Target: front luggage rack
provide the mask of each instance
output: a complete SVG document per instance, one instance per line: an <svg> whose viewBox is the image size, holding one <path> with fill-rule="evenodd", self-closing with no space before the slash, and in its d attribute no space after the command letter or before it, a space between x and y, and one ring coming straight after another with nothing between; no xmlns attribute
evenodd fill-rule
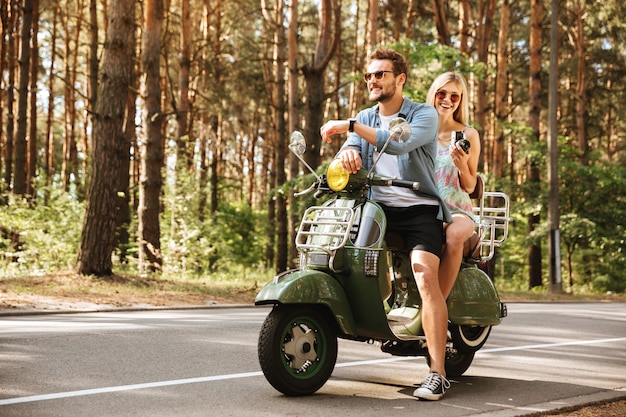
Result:
<svg viewBox="0 0 626 417"><path fill-rule="evenodd" d="M321 250L331 255L338 249L342 247L347 243L354 220L355 214L354 210L350 207L324 206L314 206L308 208L303 215L296 237L296 248L300 251Z"/></svg>

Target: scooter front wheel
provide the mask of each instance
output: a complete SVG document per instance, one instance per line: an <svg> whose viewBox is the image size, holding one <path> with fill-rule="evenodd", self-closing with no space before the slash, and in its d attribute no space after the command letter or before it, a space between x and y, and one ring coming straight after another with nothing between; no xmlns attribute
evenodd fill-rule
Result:
<svg viewBox="0 0 626 417"><path fill-rule="evenodd" d="M258 340L258 355L261 368L267 380L276 389L287 396L298 396L309 395L315 392L324 385L331 375L335 365L337 356L337 336L328 316L315 307L299 305L276 305L263 323Z"/></svg>

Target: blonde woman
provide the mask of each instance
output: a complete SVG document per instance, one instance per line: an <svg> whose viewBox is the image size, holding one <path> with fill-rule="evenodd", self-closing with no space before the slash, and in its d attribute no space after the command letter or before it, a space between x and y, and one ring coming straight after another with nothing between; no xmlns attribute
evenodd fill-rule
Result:
<svg viewBox="0 0 626 417"><path fill-rule="evenodd" d="M436 179L440 195L452 213L453 222L444 225L446 237L445 248L442 255L439 270L439 280L442 293L446 299L453 286L462 261L464 241L472 235L475 227L471 201L469 194L476 188L478 162L481 150L480 139L477 130L468 125L469 106L467 85L463 76L456 72L447 72L437 77L429 89L426 101L437 109L439 119L436 170ZM468 143L462 143L463 138Z"/></svg>

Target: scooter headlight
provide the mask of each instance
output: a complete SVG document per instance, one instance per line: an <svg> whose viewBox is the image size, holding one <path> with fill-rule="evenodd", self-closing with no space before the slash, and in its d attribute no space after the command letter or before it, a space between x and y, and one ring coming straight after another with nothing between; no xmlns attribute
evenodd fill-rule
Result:
<svg viewBox="0 0 626 417"><path fill-rule="evenodd" d="M328 184L331 190L338 192L343 190L347 185L349 181L350 177L350 173L344 169L340 160L336 159L329 164L326 175Z"/></svg>

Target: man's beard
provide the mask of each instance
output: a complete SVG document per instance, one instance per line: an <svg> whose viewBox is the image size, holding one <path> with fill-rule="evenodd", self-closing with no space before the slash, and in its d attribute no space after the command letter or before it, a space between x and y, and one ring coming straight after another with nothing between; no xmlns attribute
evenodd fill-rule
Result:
<svg viewBox="0 0 626 417"><path fill-rule="evenodd" d="M373 102L377 101L378 102L384 102L392 98L395 94L395 85L394 85L389 89L391 90L386 90L382 87L378 96L372 95L371 91L369 95L369 100Z"/></svg>

